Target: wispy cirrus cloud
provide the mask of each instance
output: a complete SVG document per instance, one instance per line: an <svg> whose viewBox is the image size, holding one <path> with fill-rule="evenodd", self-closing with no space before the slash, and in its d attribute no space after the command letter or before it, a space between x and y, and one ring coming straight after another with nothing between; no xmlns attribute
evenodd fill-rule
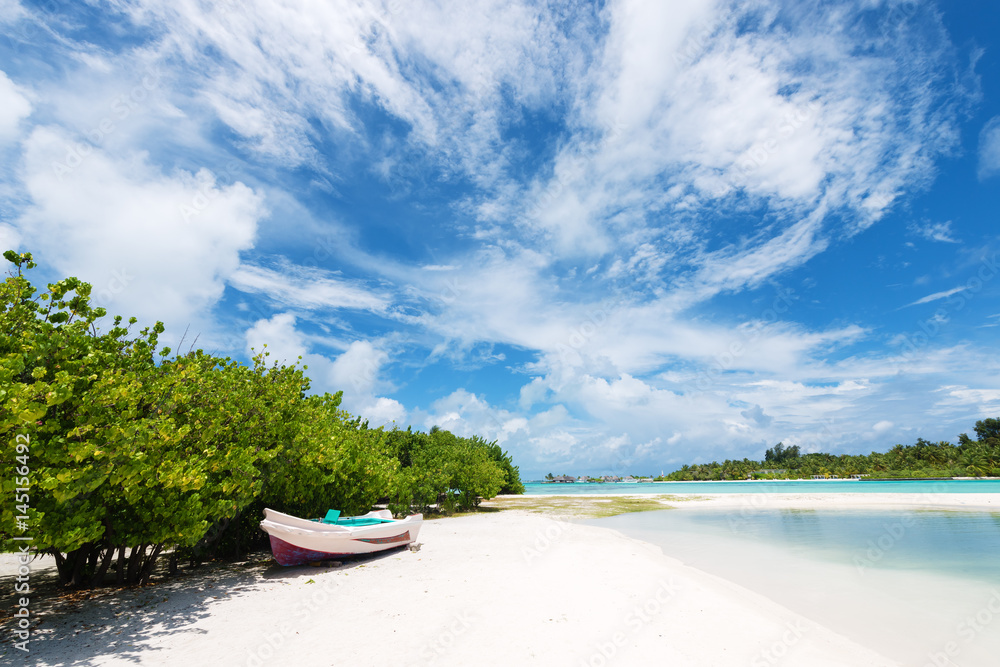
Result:
<svg viewBox="0 0 1000 667"><path fill-rule="evenodd" d="M928 303L946 298L965 291L969 289L967 286L962 286L934 293L921 298L907 305L906 307Z"/></svg>
<svg viewBox="0 0 1000 667"><path fill-rule="evenodd" d="M229 284L244 292L262 294L277 302L310 310L321 309L339 309L343 308L385 313L389 303L387 296L364 286L360 282L341 279L327 271L284 264L275 269L244 263L228 277Z"/></svg>
<svg viewBox="0 0 1000 667"><path fill-rule="evenodd" d="M918 235L928 240L947 243L961 243L955 237L951 221L947 221L942 223L934 223L928 222L921 224L914 223L910 225L909 230L913 233Z"/></svg>
<svg viewBox="0 0 1000 667"><path fill-rule="evenodd" d="M979 148L978 152L979 160L978 174L981 181L1000 173L1000 115L990 119L983 128L979 137Z"/></svg>

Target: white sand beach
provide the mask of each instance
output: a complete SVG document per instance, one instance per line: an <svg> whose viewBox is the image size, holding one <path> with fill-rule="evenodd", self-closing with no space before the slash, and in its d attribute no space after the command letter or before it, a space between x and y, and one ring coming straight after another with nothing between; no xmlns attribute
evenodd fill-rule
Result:
<svg viewBox="0 0 1000 667"><path fill-rule="evenodd" d="M612 665L735 666L789 665L806 667L895 665L891 660L746 589L665 556L660 549L609 529L577 524L520 509L424 522L419 551L402 550L330 568L283 568L264 561L224 567L204 567L143 589L68 596L57 602L40 600L27 665L359 665L564 665L572 667ZM853 497L767 497L768 506L863 502ZM942 500L965 507L996 508L994 498L957 497ZM9 642L10 613L7 609L1 650L4 662L22 659ZM737 495L682 504L687 507L758 502ZM0 575L10 583L14 560L7 554Z"/></svg>
<svg viewBox="0 0 1000 667"><path fill-rule="evenodd" d="M737 509L744 507L779 509L935 509L973 511L1000 511L1000 494L990 493L860 493L856 492L830 493L703 493L681 494L666 492L662 495L650 494L527 494L516 496L501 496L494 502L501 504L506 501L517 502L531 500L590 498L611 499L629 498L642 500L647 499L657 499L667 506L679 509L692 510L709 508L718 509ZM671 499L687 501L679 504Z"/></svg>
<svg viewBox="0 0 1000 667"><path fill-rule="evenodd" d="M973 511L1000 511L1000 494L983 493L854 493L762 493L740 494L691 494L699 501L681 504L679 508L696 510L701 508L732 509L746 507L778 509L935 509Z"/></svg>

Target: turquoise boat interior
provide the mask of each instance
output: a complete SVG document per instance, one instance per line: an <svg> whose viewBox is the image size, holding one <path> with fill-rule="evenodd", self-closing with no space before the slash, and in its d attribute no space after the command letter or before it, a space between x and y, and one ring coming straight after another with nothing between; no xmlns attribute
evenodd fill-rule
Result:
<svg viewBox="0 0 1000 667"><path fill-rule="evenodd" d="M376 517L340 517L340 511L331 509L327 512L326 516L321 519L316 520L328 524L347 526L363 526L394 522L390 519L384 519Z"/></svg>

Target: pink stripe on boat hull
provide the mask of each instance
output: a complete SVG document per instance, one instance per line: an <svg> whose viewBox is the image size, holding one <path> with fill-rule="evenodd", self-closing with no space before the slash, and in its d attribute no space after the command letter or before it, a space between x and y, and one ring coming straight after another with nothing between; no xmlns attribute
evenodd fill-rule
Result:
<svg viewBox="0 0 1000 667"><path fill-rule="evenodd" d="M356 552L326 552L307 549L293 545L273 535L269 535L272 552L276 561L283 566L292 566L306 564L311 562L346 556L360 555ZM401 535L383 538L363 538L354 540L371 544L401 544L410 541L410 535L408 530Z"/></svg>
<svg viewBox="0 0 1000 667"><path fill-rule="evenodd" d="M359 538L355 541L358 541L373 544L389 544L399 542L410 541L409 530L400 535L390 537L378 538Z"/></svg>

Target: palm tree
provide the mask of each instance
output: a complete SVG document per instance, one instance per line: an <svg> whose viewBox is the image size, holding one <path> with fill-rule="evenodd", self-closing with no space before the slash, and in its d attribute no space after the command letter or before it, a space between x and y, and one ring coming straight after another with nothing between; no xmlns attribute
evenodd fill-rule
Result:
<svg viewBox="0 0 1000 667"><path fill-rule="evenodd" d="M996 463L991 455L992 453L988 448L981 445L968 448L962 457L961 463L968 472L976 476L986 476L996 467Z"/></svg>

